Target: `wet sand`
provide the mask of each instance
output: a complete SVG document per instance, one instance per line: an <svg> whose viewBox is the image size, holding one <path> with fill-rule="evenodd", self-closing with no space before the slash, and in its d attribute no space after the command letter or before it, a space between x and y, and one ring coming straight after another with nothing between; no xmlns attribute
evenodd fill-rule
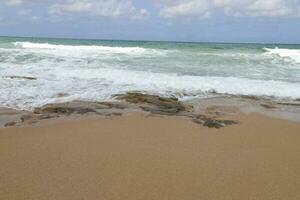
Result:
<svg viewBox="0 0 300 200"><path fill-rule="evenodd" d="M79 199L96 200L102 199L111 200L147 200L154 199L164 200L168 199L177 200L277 200L300 200L300 123L271 118L256 114L240 114L234 117L241 123L220 129L210 129L197 124L186 118L173 116L169 117L146 116L141 114L131 114L123 116L82 118L75 120L60 120L56 122L44 123L37 126L4 128L0 130L0 199L11 200L28 200L38 199L75 200Z"/></svg>

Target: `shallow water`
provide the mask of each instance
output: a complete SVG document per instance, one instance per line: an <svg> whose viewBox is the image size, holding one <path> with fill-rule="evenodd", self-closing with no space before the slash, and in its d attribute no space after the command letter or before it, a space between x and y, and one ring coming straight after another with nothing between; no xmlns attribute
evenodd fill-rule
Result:
<svg viewBox="0 0 300 200"><path fill-rule="evenodd" d="M275 98L294 99L300 98L300 45L241 44L193 43L123 41L80 40L60 39L18 38L1 37L0 42L0 106L10 107L20 109L29 109L49 103L69 101L76 99L87 100L108 101L112 100L115 94L124 93L128 91L141 91L163 95L173 95L184 99L194 97L207 97L212 93L242 95L266 96ZM38 80L29 80L23 77L36 77ZM17 78L10 78L10 76L20 76Z"/></svg>

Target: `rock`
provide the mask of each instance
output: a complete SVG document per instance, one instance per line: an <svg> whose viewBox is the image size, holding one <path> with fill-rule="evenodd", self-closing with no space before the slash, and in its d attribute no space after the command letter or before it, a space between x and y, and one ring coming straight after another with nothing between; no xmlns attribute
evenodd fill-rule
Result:
<svg viewBox="0 0 300 200"><path fill-rule="evenodd" d="M239 113L239 109L235 107L231 106L210 106L206 108L205 109L205 113L210 116L223 116L227 115L231 114L230 115Z"/></svg>
<svg viewBox="0 0 300 200"><path fill-rule="evenodd" d="M73 114L84 114L92 112L96 112L95 109L88 107L82 105L75 102L71 102L69 103L51 104L49 104L39 108L35 108L34 111L35 114L44 114L46 113L51 114L51 113L68 115Z"/></svg>
<svg viewBox="0 0 300 200"><path fill-rule="evenodd" d="M220 128L225 127L225 124L217 120L209 119L208 119L203 123L203 127L204 126L211 128L215 128L219 129Z"/></svg>
<svg viewBox="0 0 300 200"><path fill-rule="evenodd" d="M38 121L37 117L33 114L27 114L29 115L25 115L21 116L21 121L22 123L31 124L37 123Z"/></svg>
<svg viewBox="0 0 300 200"><path fill-rule="evenodd" d="M9 122L4 125L5 127L9 127L14 126L18 123L16 122L12 121L14 122Z"/></svg>
<svg viewBox="0 0 300 200"><path fill-rule="evenodd" d="M261 103L260 105L265 108L268 109L272 109L276 108L276 104L272 102L264 102L266 103Z"/></svg>
<svg viewBox="0 0 300 200"><path fill-rule="evenodd" d="M24 122L28 121L34 118L36 118L32 115L25 115L21 116L21 121Z"/></svg>
<svg viewBox="0 0 300 200"><path fill-rule="evenodd" d="M212 118L202 115L197 115L193 116L193 122L197 123L210 128L216 128L218 129L226 126L227 125L234 125L239 123L239 122L232 120L221 120Z"/></svg>
<svg viewBox="0 0 300 200"><path fill-rule="evenodd" d="M81 114L95 113L99 114L103 113L106 110L110 110L113 112L119 112L119 110L122 110L127 108L127 106L123 104L119 103L111 102L93 102L75 101L71 101L73 102L62 103L52 104L48 104L39 108L35 108L34 111L35 114L56 114L56 116L47 116L50 117L57 117L57 115L62 115Z"/></svg>
<svg viewBox="0 0 300 200"><path fill-rule="evenodd" d="M289 106L300 106L300 103L294 102L279 102L276 104L280 105Z"/></svg>
<svg viewBox="0 0 300 200"><path fill-rule="evenodd" d="M181 103L179 102L177 98L169 97L171 98L161 97L157 95L153 95L138 93L129 93L122 95L118 95L117 98L119 100L124 100L130 103L137 104L141 106L139 107L146 111L157 114L169 114L167 115L173 114L177 114L182 111L186 110L185 106Z"/></svg>
<svg viewBox="0 0 300 200"><path fill-rule="evenodd" d="M56 96L59 98L65 97L69 95L66 93L58 93Z"/></svg>
<svg viewBox="0 0 300 200"><path fill-rule="evenodd" d="M263 99L262 98L257 96L249 95L239 95L238 97L245 99L248 99L256 101Z"/></svg>
<svg viewBox="0 0 300 200"><path fill-rule="evenodd" d="M3 78L17 79L21 79L32 80L36 80L38 79L34 77L22 76L6 76Z"/></svg>
<svg viewBox="0 0 300 200"><path fill-rule="evenodd" d="M41 116L40 114L37 118L40 120L47 119L56 118L60 116L56 114L43 114Z"/></svg>
<svg viewBox="0 0 300 200"><path fill-rule="evenodd" d="M105 102L101 103L98 103L98 106L95 106L98 108L100 106L108 106L109 108L113 108L122 110L128 108L128 106L123 104L112 102Z"/></svg>

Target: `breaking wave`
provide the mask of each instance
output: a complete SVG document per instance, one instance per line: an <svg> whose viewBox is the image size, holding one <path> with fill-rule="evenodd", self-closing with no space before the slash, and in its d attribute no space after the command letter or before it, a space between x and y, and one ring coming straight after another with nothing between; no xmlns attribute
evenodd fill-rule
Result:
<svg viewBox="0 0 300 200"><path fill-rule="evenodd" d="M266 52L266 54L279 56L280 57L285 59L289 59L297 63L300 63L300 49L292 49L276 48L273 49L269 48L264 48L264 49Z"/></svg>
<svg viewBox="0 0 300 200"><path fill-rule="evenodd" d="M107 46L85 45L67 45L43 43L21 42L13 42L14 46L17 47L25 49L36 50L64 51L78 52L93 53L100 53L121 54L133 54L137 55L148 54L161 54L167 51L162 50L152 49L151 49L139 47L115 47Z"/></svg>

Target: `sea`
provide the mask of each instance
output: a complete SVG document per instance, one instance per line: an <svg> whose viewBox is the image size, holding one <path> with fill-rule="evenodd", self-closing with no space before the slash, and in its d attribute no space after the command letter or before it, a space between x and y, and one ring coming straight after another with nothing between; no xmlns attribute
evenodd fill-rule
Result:
<svg viewBox="0 0 300 200"><path fill-rule="evenodd" d="M300 99L300 45L294 44L247 44L213 43L164 42L138 41L96 40L5 37L0 37L0 107L29 110L49 103L64 102L76 100L93 101L115 101L115 95L134 91L165 96L173 96L183 100L194 98L207 98L220 95L243 95L294 101Z"/></svg>

